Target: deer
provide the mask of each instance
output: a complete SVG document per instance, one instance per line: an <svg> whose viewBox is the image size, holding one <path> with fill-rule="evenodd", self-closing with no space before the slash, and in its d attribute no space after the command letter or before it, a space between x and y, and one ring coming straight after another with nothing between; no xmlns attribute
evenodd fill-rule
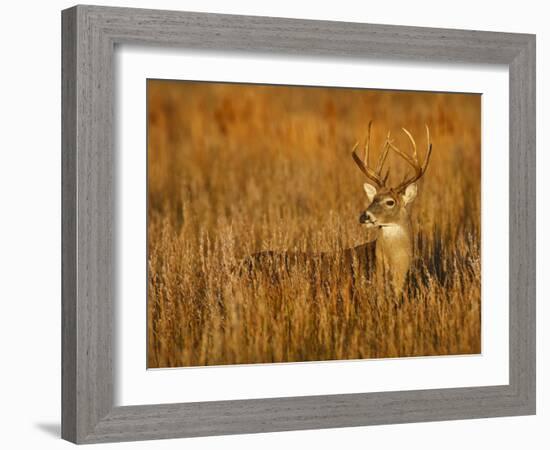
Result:
<svg viewBox="0 0 550 450"><path fill-rule="evenodd" d="M402 290L413 260L413 240L410 207L417 196L418 190L417 182L426 172L432 152L432 146L429 129L426 124L427 148L423 163L419 162L416 142L411 133L405 128L401 128L411 144L412 154L410 155L399 149L391 139L391 133L388 134L375 169L371 168L369 162L370 139L372 120L368 126L368 130L364 150L364 157L360 158L356 151L360 143L356 143L352 151L352 157L360 170L370 182L364 182L363 187L368 200L368 207L360 215L359 222L369 230L373 230L375 234L374 240L365 245L372 247L369 253L375 255L371 263L391 279L395 292L399 294ZM389 170L382 176L383 167L390 149L402 158L413 169L413 173L396 186L392 187L388 186Z"/></svg>
<svg viewBox="0 0 550 450"><path fill-rule="evenodd" d="M375 276L381 275L388 280L396 296L402 293L413 259L413 235L410 208L418 193L418 182L425 174L430 160L432 149L429 128L426 124L427 148L422 164L419 162L417 146L412 134L405 128L401 129L408 139L411 149L410 155L397 147L388 132L375 168L371 168L369 158L372 121L369 121L364 147L364 154L362 158L358 155L359 141L354 146L351 153L354 162L368 180L362 185L368 201L367 208L359 214L359 224L365 228L372 237L368 242L354 247L344 249L341 254L345 266L350 268L355 278L357 274L371 279ZM288 270L297 265L309 264L319 267L321 273L328 260L335 257L335 253L327 252L316 253L263 251L251 255L241 262L241 269L245 268L248 273L258 270L267 270L271 273L282 268ZM390 149L402 158L412 169L412 174L405 176L402 182L393 187L388 185L389 169L382 175Z"/></svg>

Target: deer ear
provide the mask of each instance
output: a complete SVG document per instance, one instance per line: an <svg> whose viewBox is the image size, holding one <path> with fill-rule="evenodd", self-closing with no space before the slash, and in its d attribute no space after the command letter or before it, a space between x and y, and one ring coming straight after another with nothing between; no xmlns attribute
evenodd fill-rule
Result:
<svg viewBox="0 0 550 450"><path fill-rule="evenodd" d="M370 203L372 203L374 198L376 195L377 191L376 187L368 183L364 183L363 187L366 194Z"/></svg>
<svg viewBox="0 0 550 450"><path fill-rule="evenodd" d="M417 194L417 187L416 183L412 183L406 187L405 191L402 196L404 206L405 205L409 204L416 198Z"/></svg>

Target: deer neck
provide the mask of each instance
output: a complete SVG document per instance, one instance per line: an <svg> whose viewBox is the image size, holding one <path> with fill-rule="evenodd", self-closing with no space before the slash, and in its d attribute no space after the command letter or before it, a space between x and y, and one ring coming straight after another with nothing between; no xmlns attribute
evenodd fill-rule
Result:
<svg viewBox="0 0 550 450"><path fill-rule="evenodd" d="M376 242L376 255L377 263L381 263L387 273L390 275L397 290L400 291L404 282L412 260L412 255L413 251L412 246L411 227L410 220L406 219L401 223L397 223L382 227L379 232Z"/></svg>

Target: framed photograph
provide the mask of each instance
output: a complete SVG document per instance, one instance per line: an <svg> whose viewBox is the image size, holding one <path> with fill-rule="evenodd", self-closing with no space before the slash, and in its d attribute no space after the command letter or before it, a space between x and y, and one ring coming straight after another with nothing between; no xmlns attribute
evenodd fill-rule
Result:
<svg viewBox="0 0 550 450"><path fill-rule="evenodd" d="M535 414L535 39L534 35L87 6L76 6L62 12L63 150L62 437L77 444Z"/></svg>

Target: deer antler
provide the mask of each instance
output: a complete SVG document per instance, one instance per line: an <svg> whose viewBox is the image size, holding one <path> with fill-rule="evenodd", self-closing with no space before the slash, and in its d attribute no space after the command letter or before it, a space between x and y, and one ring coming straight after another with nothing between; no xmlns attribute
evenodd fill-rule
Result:
<svg viewBox="0 0 550 450"><path fill-rule="evenodd" d="M369 150L372 119L368 125L367 138L366 136L364 151L365 154L363 160L357 155L356 151L359 145L358 141L353 148L352 153L352 157L359 168L365 175L365 176L376 184L378 188L384 188L389 175L389 170L383 178L381 172L389 151L389 132L377 164L376 170L369 169Z"/></svg>
<svg viewBox="0 0 550 450"><path fill-rule="evenodd" d="M415 182L423 176L426 171L430 159L432 148L432 144L430 140L430 135L428 126L426 124L427 141L428 149L424 161L422 165L419 164L416 144L411 134L406 128L401 128L408 138L410 142L412 150L412 156L409 155L397 148L391 141L387 140L387 145L390 147L410 165L414 169L414 174L409 178L404 180L400 185L395 188L395 191L399 192L403 191L406 187Z"/></svg>

